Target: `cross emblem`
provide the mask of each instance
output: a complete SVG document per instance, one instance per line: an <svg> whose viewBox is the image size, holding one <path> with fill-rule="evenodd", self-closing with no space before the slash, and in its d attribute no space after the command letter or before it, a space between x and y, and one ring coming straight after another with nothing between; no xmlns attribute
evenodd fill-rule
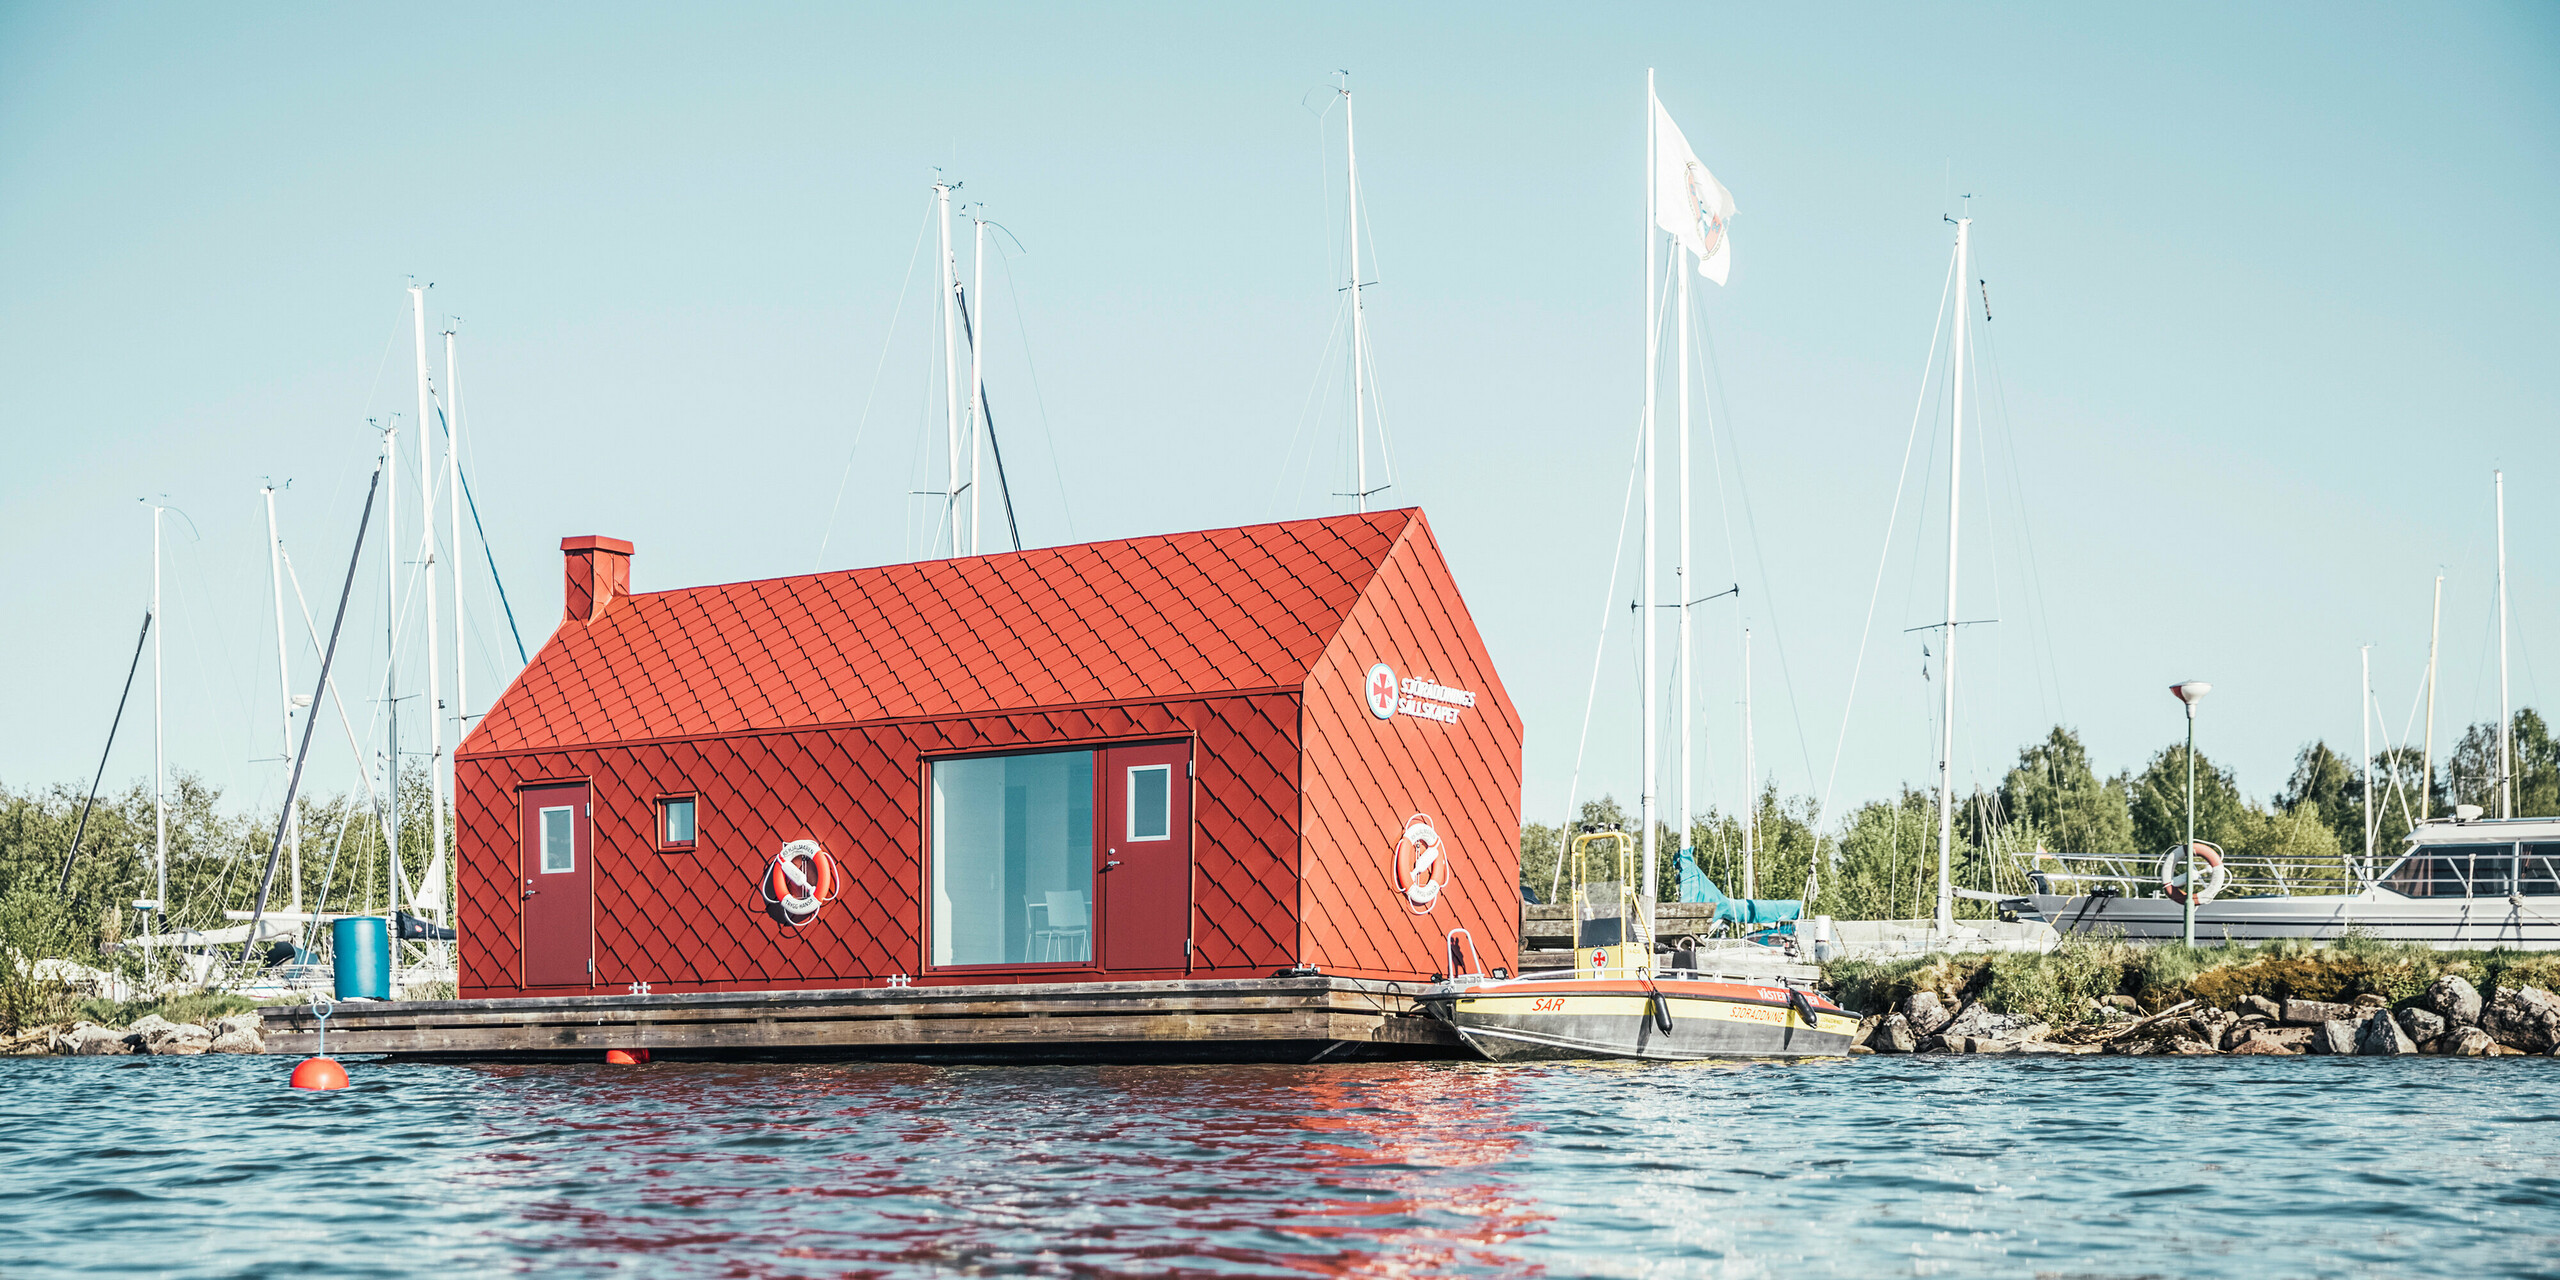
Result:
<svg viewBox="0 0 2560 1280"><path fill-rule="evenodd" d="M1387 673L1379 672L1372 677L1370 684L1370 695L1373 700L1382 703L1392 697L1396 690L1394 685Z"/></svg>
<svg viewBox="0 0 2560 1280"><path fill-rule="evenodd" d="M913 978L909 975L900 973L891 975L886 979L888 987L897 988L907 988L912 986Z"/></svg>
<svg viewBox="0 0 2560 1280"><path fill-rule="evenodd" d="M651 986L647 981L632 982L629 987L629 993L633 995L647 995L651 993Z"/></svg>

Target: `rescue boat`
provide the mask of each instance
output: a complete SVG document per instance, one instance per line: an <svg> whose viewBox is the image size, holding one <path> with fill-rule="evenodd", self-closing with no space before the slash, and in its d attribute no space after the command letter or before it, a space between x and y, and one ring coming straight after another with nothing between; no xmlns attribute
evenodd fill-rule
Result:
<svg viewBox="0 0 2560 1280"><path fill-rule="evenodd" d="M1683 962L1696 952L1655 953L1649 915L1635 896L1634 839L1621 830L1579 836L1574 844L1575 967L1533 975L1486 977L1463 930L1451 933L1451 976L1420 998L1425 1010L1447 1022L1466 1045L1491 1061L1610 1058L1667 1061L1725 1058L1845 1057L1860 1020L1809 987L1788 979L1725 974Z"/></svg>

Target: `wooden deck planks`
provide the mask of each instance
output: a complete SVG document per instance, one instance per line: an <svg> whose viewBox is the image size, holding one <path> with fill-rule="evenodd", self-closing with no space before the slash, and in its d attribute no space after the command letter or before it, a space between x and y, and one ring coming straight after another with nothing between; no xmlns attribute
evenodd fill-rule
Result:
<svg viewBox="0 0 2560 1280"><path fill-rule="evenodd" d="M1464 1050L1444 1026L1420 1012L1410 984L1313 977L1282 979L859 989L824 991L656 994L340 1004L329 1023L329 1052L452 1059L592 1058L611 1048L647 1048L654 1054L693 1057L837 1057L969 1061L1112 1060L1279 1060L1462 1056ZM281 1006L264 1011L269 1052L306 1055L319 1048L315 1022L307 1006Z"/></svg>

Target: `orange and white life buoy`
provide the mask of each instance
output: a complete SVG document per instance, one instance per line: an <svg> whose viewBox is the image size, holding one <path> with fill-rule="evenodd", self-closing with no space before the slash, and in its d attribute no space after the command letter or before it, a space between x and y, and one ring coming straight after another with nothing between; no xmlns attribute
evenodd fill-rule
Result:
<svg viewBox="0 0 2560 1280"><path fill-rule="evenodd" d="M2193 860L2200 866L2201 874L2193 877L2196 883L2196 902L2209 903L2226 886L2229 874L2220 849L2212 843L2199 840L2193 844ZM2174 846L2161 857L2158 873L2167 897L2182 904L2187 901L2190 873L2181 865L2180 850Z"/></svg>
<svg viewBox="0 0 2560 1280"><path fill-rule="evenodd" d="M1410 910L1417 915L1430 913L1447 881L1450 870L1439 837L1428 814L1414 813L1409 815L1395 852L1396 887L1406 898Z"/></svg>
<svg viewBox="0 0 2560 1280"><path fill-rule="evenodd" d="M766 903L779 909L786 922L797 928L816 918L824 904L834 901L840 892L838 870L834 859L815 840L803 839L787 843L773 858L759 884Z"/></svg>

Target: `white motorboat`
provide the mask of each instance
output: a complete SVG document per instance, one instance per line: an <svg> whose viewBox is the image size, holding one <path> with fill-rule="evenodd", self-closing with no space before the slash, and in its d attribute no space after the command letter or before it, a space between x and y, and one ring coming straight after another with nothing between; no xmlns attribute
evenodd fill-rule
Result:
<svg viewBox="0 0 2560 1280"><path fill-rule="evenodd" d="M2194 913L2198 943L2255 943L2279 939L2334 940L2353 933L2389 941L2422 943L2438 949L2560 950L2560 817L2427 821L2411 834L2405 854L2358 893L2200 896ZM2111 885L2083 895L2037 892L2005 904L2022 918L2041 919L2063 933L2117 932L2136 941L2174 941L2184 936L2184 904L2164 886L2146 896L2133 896ZM2071 875L2036 874L2040 889Z"/></svg>

